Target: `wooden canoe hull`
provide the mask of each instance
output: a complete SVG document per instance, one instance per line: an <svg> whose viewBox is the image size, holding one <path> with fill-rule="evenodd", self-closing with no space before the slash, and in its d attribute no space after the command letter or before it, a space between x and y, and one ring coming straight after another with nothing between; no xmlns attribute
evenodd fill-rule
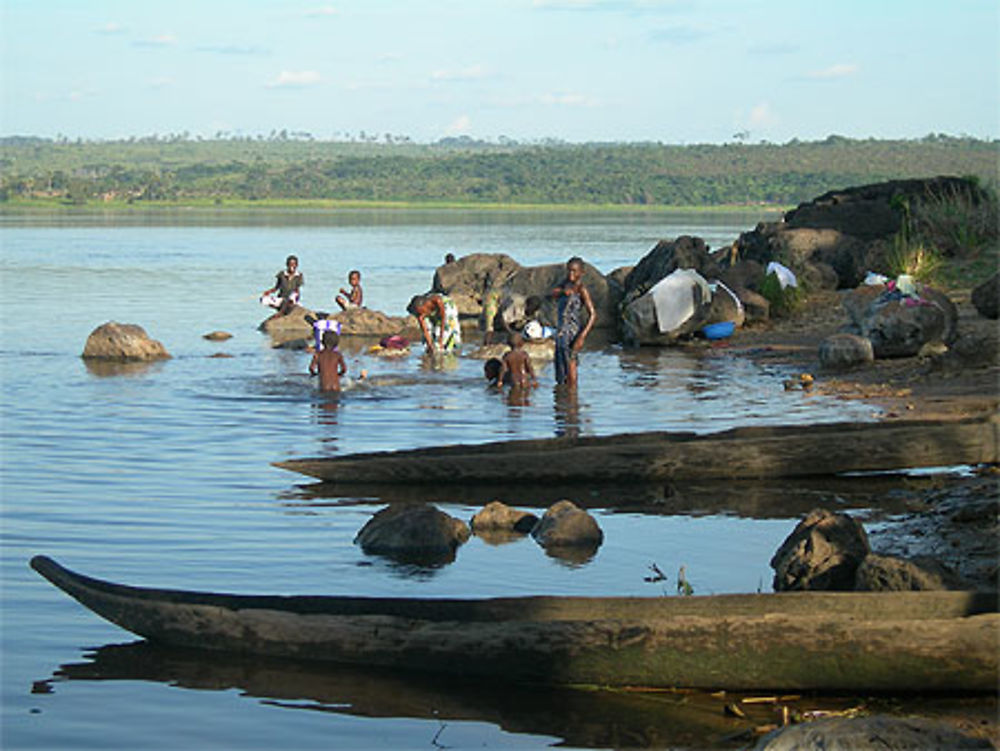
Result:
<svg viewBox="0 0 1000 751"><path fill-rule="evenodd" d="M257 596L190 592L129 587L76 574L44 556L35 556L30 565L51 582L105 619L153 642L243 654L254 654L551 684L677 686L697 688L880 691L939 690L996 691L1000 626L996 594L949 592L893 593L798 593L645 598L539 597L468 599L369 598L325 596Z"/></svg>
<svg viewBox="0 0 1000 751"><path fill-rule="evenodd" d="M846 472L895 470L920 467L1000 462L1000 419L995 415L958 420L846 423L740 428L709 434L650 432L607 436L569 437L452 445L391 452L379 452L276 462L275 466L338 484L423 484L524 483L530 484L565 483L570 478L580 483L628 482L827 476Z"/></svg>

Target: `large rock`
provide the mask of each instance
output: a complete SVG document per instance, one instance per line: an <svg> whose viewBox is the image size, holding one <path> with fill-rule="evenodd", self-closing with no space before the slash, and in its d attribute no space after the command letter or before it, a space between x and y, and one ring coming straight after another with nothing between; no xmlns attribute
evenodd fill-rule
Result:
<svg viewBox="0 0 1000 751"><path fill-rule="evenodd" d="M718 278L720 274L719 266L709 253L708 248L702 238L684 235L672 241L661 240L646 254L624 279L624 300L625 304L643 295L660 281L677 269L693 269L706 279Z"/></svg>
<svg viewBox="0 0 1000 751"><path fill-rule="evenodd" d="M965 588L965 583L956 573L934 558L920 556L909 559L873 554L868 554L858 567L856 574L855 589L859 591L917 591L940 590L960 590Z"/></svg>
<svg viewBox="0 0 1000 751"><path fill-rule="evenodd" d="M136 324L122 324L112 321L101 325L90 333L81 356L86 359L121 361L146 361L166 359L171 357L161 342L150 338L144 328Z"/></svg>
<svg viewBox="0 0 1000 751"><path fill-rule="evenodd" d="M992 743L985 739L969 736L946 724L920 718L898 717L883 715L873 715L868 717L829 718L785 726L762 736L754 747L754 751L804 751L813 749L827 751L929 751L971 749L994 749Z"/></svg>
<svg viewBox="0 0 1000 751"><path fill-rule="evenodd" d="M561 500L549 507L531 531L532 537L544 547L582 547L589 548L599 546L603 540L603 533L596 521L588 512L568 500Z"/></svg>
<svg viewBox="0 0 1000 751"><path fill-rule="evenodd" d="M694 269L676 269L640 296L625 303L621 314L623 340L630 345L666 345L694 332L712 321L713 295L707 281Z"/></svg>
<svg viewBox="0 0 1000 751"><path fill-rule="evenodd" d="M953 307L949 310L936 303L912 304L905 300L879 298L870 305L861 323L861 335L871 341L876 358L907 357L917 355L926 343L938 341L947 343L954 338L957 319Z"/></svg>
<svg viewBox="0 0 1000 751"><path fill-rule="evenodd" d="M259 330L279 339L288 339L300 336L311 336L313 330L312 325L306 320L306 316L316 318L316 312L302 306L296 305L285 316L275 313L263 321L259 326Z"/></svg>
<svg viewBox="0 0 1000 751"><path fill-rule="evenodd" d="M380 337L399 335L412 339L419 338L420 334L419 324L413 316L394 317L377 310L366 308L353 308L336 313L332 318L341 323L341 336L361 336Z"/></svg>
<svg viewBox="0 0 1000 751"><path fill-rule="evenodd" d="M1000 315L1000 273L997 273L974 289L971 295L971 301L980 315L992 319L997 319Z"/></svg>
<svg viewBox="0 0 1000 751"><path fill-rule="evenodd" d="M870 551L867 535L861 524L846 514L829 512L823 509L814 509L800 522L771 559L770 564L775 571L773 586L776 591L817 590L849 591L854 589L857 568Z"/></svg>
<svg viewBox="0 0 1000 751"><path fill-rule="evenodd" d="M536 296L543 300L538 317L542 323L553 327L558 323L557 302L551 295L551 290L566 278L566 263L539 266L521 267L509 277L505 288L511 293L525 297ZM620 301L615 288L610 285L602 273L590 264L584 262L584 272L582 282L587 289L593 303L597 317L595 328L616 328L618 320L618 305Z"/></svg>
<svg viewBox="0 0 1000 751"><path fill-rule="evenodd" d="M864 337L848 333L838 333L828 337L821 342L818 349L819 362L822 368L830 370L844 370L873 363L874 353L871 341Z"/></svg>
<svg viewBox="0 0 1000 751"><path fill-rule="evenodd" d="M432 284L432 291L446 294L452 298L461 316L472 317L481 315L484 292L491 286L503 285L511 275L521 268L520 264L505 254L496 254L474 253L438 267L435 272Z"/></svg>
<svg viewBox="0 0 1000 751"><path fill-rule="evenodd" d="M428 504L393 504L376 513L356 535L354 543L360 545L364 553L388 556L402 561L432 564L453 561L457 547L469 539L470 531L465 522L451 516Z"/></svg>

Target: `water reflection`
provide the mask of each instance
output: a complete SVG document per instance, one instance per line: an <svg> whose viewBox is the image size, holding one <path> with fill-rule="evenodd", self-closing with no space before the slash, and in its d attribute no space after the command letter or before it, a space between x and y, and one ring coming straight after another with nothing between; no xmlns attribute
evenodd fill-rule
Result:
<svg viewBox="0 0 1000 751"><path fill-rule="evenodd" d="M558 385L553 388L555 435L559 437L579 438L581 431L578 396L576 388L563 385Z"/></svg>
<svg viewBox="0 0 1000 751"><path fill-rule="evenodd" d="M153 372L163 367L164 360L150 361L121 361L89 358L81 358L88 373L99 378L127 376L138 376Z"/></svg>
<svg viewBox="0 0 1000 751"><path fill-rule="evenodd" d="M295 661L256 656L247 658L226 654L162 647L141 641L103 646L86 655L86 661L60 665L51 678L35 682L59 693L61 684L77 681L147 681L203 691L236 691L242 697L287 710L308 710L371 718L403 718L431 721L427 743L443 723L484 722L511 733L541 736L538 747L551 745L554 738L569 746L589 748L736 747L738 742L724 740L745 727L747 723L724 715L722 699L695 692L631 692L575 689L506 683L502 680L474 681L428 674ZM448 742L447 726L438 739L444 747Z"/></svg>

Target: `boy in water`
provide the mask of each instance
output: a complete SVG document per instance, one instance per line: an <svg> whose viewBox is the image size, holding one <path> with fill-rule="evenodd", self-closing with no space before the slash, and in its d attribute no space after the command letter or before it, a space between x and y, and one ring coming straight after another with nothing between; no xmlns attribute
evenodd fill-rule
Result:
<svg viewBox="0 0 1000 751"><path fill-rule="evenodd" d="M334 330L324 332L322 340L323 350L315 352L309 366L309 375L319 375L319 385L321 391L340 391L340 377L346 373L347 369L343 356L337 348L339 341L339 336Z"/></svg>
<svg viewBox="0 0 1000 751"><path fill-rule="evenodd" d="M509 379L512 389L524 389L533 386L537 386L537 380L528 354L523 348L524 341L522 335L515 332L510 335L509 340L511 350L505 353L501 361L500 371L497 379L499 384L504 383L504 375L509 373Z"/></svg>
<svg viewBox="0 0 1000 751"><path fill-rule="evenodd" d="M363 293L360 284L361 275L359 270L353 270L349 272L348 279L350 289L339 288L340 293L335 299L338 304L343 310L362 307Z"/></svg>
<svg viewBox="0 0 1000 751"><path fill-rule="evenodd" d="M584 271L583 261L578 257L573 257L566 263L567 274L565 280L551 291L551 295L558 300L558 322L555 340L555 359L556 383L573 387L577 385L578 367L578 354L596 320L595 310L590 294L582 282ZM580 319L586 314L586 322Z"/></svg>

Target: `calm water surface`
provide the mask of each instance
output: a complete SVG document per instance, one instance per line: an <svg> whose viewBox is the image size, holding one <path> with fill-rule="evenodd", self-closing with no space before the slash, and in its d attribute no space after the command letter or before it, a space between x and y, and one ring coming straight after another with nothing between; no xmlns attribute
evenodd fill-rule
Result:
<svg viewBox="0 0 1000 751"><path fill-rule="evenodd" d="M371 385L347 391L336 401L320 398L306 373L309 354L277 349L255 328L267 313L255 302L290 252L298 254L305 276L304 305L327 310L350 268L361 268L367 305L400 316L410 295L426 290L445 253L506 252L524 265L559 262L578 254L605 272L637 262L660 238L695 233L714 246L730 242L757 219L743 216L481 214L413 212L254 217L240 223L205 215L194 221L89 217L55 221L1 219L0 385L2 389L3 748L350 748L451 746L536 747L565 739L569 745L624 745L627 735L579 735L568 718L551 722L553 707L598 717L610 704L552 692L527 694L524 707L477 689L294 666L233 665L134 645L129 635L93 616L26 568L29 557L41 552L87 574L140 585L262 593L469 596L536 594L672 594L673 582L646 583L652 563L672 576L682 564L697 594L769 590L769 557L794 524L790 514L747 513L723 503L663 504L657 489L594 489L572 499L591 507L607 537L597 554L585 562L551 559L529 539L496 547L474 537L448 566L420 569L366 556L351 542L356 532L389 498L380 493L337 498L270 464L287 458L560 434L593 435L652 429L716 430L737 425L865 418L872 409L783 391L786 374L708 352L632 351L597 344L583 354L578 397L570 402L553 392L551 370L543 369L529 404L512 406L483 387L480 361L461 357L449 371L428 371L418 356L390 362L371 358L361 344L345 343L350 371L369 370ZM122 373L90 368L78 357L89 332L107 320L141 324L172 353L174 359ZM467 520L487 498L428 490L427 499ZM542 509L552 498L498 494L510 503ZM201 335L220 328L235 335L228 342L208 343ZM619 706L602 726L608 728L633 711ZM407 702L378 703L409 691ZM530 719L548 711L548 723Z"/></svg>

